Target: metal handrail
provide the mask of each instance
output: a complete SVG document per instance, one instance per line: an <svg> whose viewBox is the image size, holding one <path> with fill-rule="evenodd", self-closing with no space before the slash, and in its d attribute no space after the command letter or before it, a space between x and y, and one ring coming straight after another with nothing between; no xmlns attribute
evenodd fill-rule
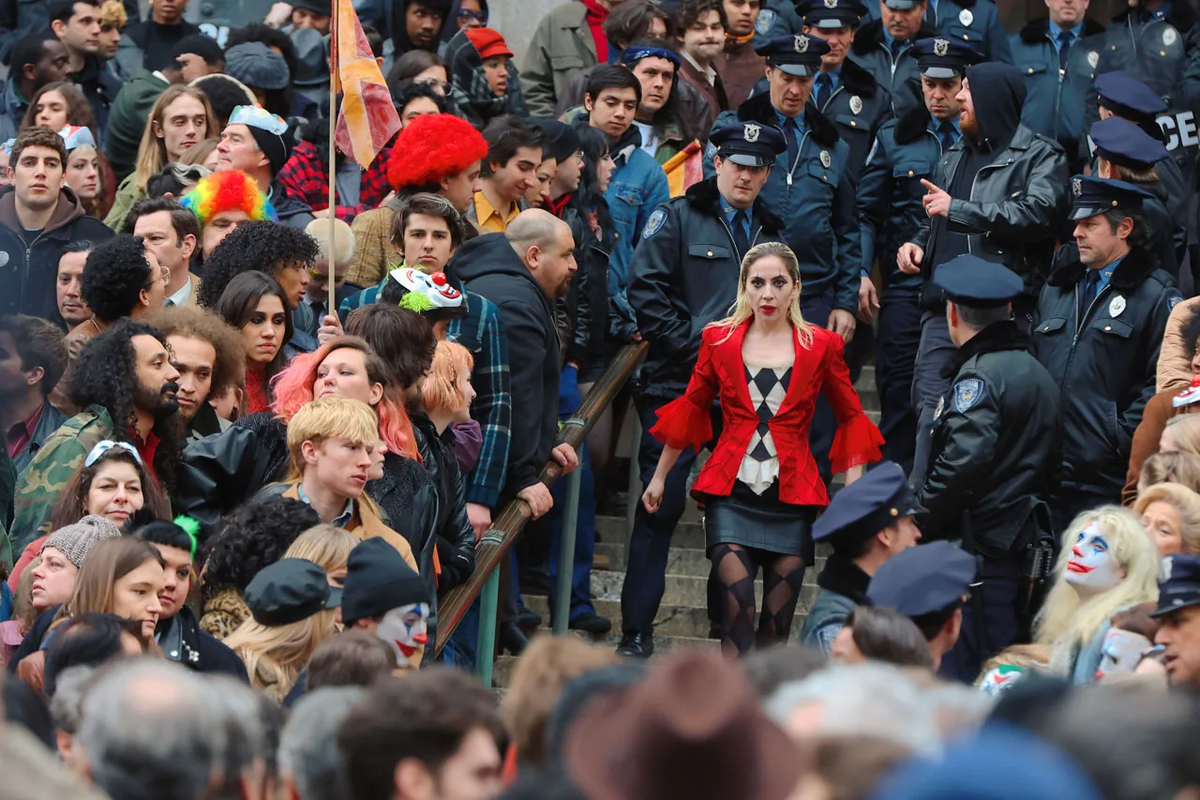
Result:
<svg viewBox="0 0 1200 800"><path fill-rule="evenodd" d="M497 569L517 536L531 517L529 506L523 500L512 500L477 543L475 554L476 568L467 581L448 592L440 605L436 652L440 652L488 580ZM643 342L623 347L614 357L603 374L595 383L576 413L563 424L561 440L578 449L600 416L631 376L644 355L649 344ZM562 473L562 467L551 459L542 470L539 479L549 487ZM493 654L479 651L476 658L491 660ZM481 619L481 626L495 626L494 614L492 620Z"/></svg>

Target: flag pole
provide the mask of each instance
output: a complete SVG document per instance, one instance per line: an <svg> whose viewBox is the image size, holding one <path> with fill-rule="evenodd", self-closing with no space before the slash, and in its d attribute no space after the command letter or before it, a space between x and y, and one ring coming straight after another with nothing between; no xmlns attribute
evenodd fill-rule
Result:
<svg viewBox="0 0 1200 800"><path fill-rule="evenodd" d="M339 61L338 32L339 2L348 2L352 0L333 0L332 9L330 47L330 97L329 114L328 211L329 231L327 276L328 304L329 314L337 316L337 307L335 303L336 245L335 241L336 229L336 149L337 89Z"/></svg>

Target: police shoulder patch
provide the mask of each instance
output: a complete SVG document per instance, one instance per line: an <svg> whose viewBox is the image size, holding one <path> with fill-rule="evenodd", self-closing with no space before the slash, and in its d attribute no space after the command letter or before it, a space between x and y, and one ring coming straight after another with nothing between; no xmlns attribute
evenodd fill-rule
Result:
<svg viewBox="0 0 1200 800"><path fill-rule="evenodd" d="M959 413L966 413L982 398L984 391L984 382L977 378L964 378L953 385L954 407L955 411Z"/></svg>
<svg viewBox="0 0 1200 800"><path fill-rule="evenodd" d="M843 626L841 623L829 623L819 628L815 633L815 637L819 646L826 656L830 654L833 643Z"/></svg>
<svg viewBox="0 0 1200 800"><path fill-rule="evenodd" d="M1168 311L1172 311L1184 299L1181 294L1181 293L1173 289L1167 299Z"/></svg>
<svg viewBox="0 0 1200 800"><path fill-rule="evenodd" d="M655 210L651 215L647 222L642 235L644 239L648 239L662 227L665 221L667 214L666 210L660 208Z"/></svg>
<svg viewBox="0 0 1200 800"><path fill-rule="evenodd" d="M773 26L777 18L777 12L770 9L762 9L759 13L755 26L755 31L760 35L765 35Z"/></svg>

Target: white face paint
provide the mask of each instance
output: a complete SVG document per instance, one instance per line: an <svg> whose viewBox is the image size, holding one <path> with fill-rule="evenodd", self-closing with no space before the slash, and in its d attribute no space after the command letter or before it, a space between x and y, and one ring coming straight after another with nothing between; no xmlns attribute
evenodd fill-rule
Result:
<svg viewBox="0 0 1200 800"><path fill-rule="evenodd" d="M429 614L429 605L425 603L418 603L395 608L388 612L377 628L376 635L393 646L398 655L402 667L418 649L427 644L427 621Z"/></svg>
<svg viewBox="0 0 1200 800"><path fill-rule="evenodd" d="M1012 665L1000 665L989 670L980 681L979 690L987 696L997 696L1010 688L1026 676L1027 672L1025 668Z"/></svg>
<svg viewBox="0 0 1200 800"><path fill-rule="evenodd" d="M1106 635L1103 645L1101 661L1096 676L1099 681L1114 673L1132 673L1140 660L1141 654L1151 646L1151 642L1143 635L1130 631L1119 629L1111 629Z"/></svg>
<svg viewBox="0 0 1200 800"><path fill-rule="evenodd" d="M1066 569L1065 580L1074 587L1081 597L1088 597L1108 591L1118 585L1124 579L1124 574L1110 548L1105 536L1096 524L1092 523L1079 533Z"/></svg>

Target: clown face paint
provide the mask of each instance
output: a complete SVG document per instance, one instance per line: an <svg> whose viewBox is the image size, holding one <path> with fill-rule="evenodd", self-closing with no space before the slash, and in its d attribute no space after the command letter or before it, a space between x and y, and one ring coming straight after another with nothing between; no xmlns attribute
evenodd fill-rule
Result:
<svg viewBox="0 0 1200 800"><path fill-rule="evenodd" d="M1101 662L1096 674L1098 681L1117 673L1132 673L1140 660L1141 654L1151 646L1151 642L1143 635L1130 631L1119 629L1110 629L1106 635L1103 645Z"/></svg>
<svg viewBox="0 0 1200 800"><path fill-rule="evenodd" d="M415 653L427 644L427 621L429 614L429 605L425 602L398 607L388 612L377 628L376 635L393 646L397 653L400 664L404 666Z"/></svg>
<svg viewBox="0 0 1200 800"><path fill-rule="evenodd" d="M1124 575L1110 549L1105 535L1094 522L1079 533L1065 572L1065 581L1074 587L1081 597L1088 597L1105 592L1119 584Z"/></svg>
<svg viewBox="0 0 1200 800"><path fill-rule="evenodd" d="M1026 675L1026 669L1015 665L1000 665L988 671L979 682L979 689L983 694L994 697L1009 689Z"/></svg>

